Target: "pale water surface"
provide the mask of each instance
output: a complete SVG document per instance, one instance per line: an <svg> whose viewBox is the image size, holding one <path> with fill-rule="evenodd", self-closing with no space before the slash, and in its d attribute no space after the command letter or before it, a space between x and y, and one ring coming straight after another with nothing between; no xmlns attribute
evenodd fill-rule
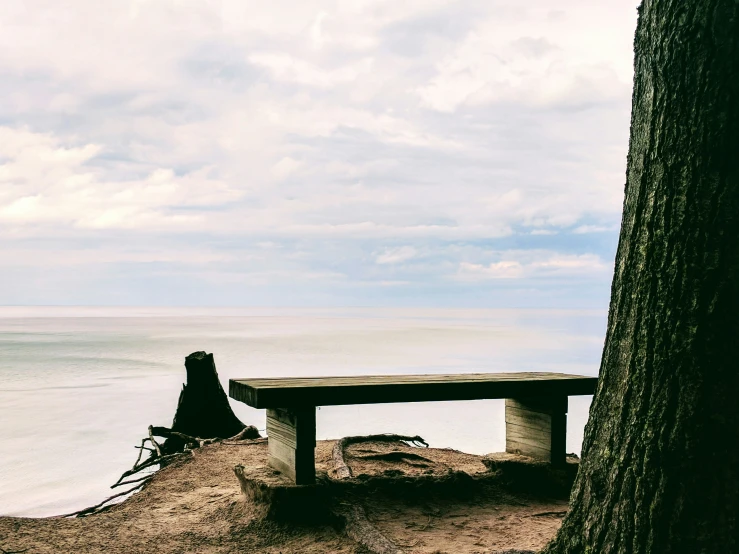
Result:
<svg viewBox="0 0 739 554"><path fill-rule="evenodd" d="M550 371L597 375L606 321L606 311L578 310L327 309L259 309L0 307L0 515L51 516L94 504L111 494L109 487L132 463L148 425L170 425L184 377L184 356L198 350L213 352L224 389L230 377L313 376L368 374ZM433 445L480 454L504 450L504 417L502 400L335 407L322 407L318 412L318 439L370 433L395 432L421 435ZM567 451L579 453L590 397L570 398ZM232 401L233 409L244 422L265 429L265 413Z"/></svg>

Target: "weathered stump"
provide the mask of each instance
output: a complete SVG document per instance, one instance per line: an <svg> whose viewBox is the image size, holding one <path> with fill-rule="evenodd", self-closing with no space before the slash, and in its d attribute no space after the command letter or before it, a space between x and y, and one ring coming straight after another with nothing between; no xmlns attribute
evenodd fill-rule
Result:
<svg viewBox="0 0 739 554"><path fill-rule="evenodd" d="M226 394L220 383L214 361L213 355L199 350L186 357L185 362L187 378L180 395L171 431L203 439L230 438L242 432L247 426L233 413ZM162 447L164 453L182 450L186 443L181 437L169 436ZM243 438L255 438L260 435L256 432L256 437L248 436Z"/></svg>

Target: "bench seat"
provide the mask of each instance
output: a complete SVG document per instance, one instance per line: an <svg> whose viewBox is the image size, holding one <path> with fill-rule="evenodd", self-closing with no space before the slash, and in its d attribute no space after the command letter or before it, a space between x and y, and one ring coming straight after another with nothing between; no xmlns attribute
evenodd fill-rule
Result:
<svg viewBox="0 0 739 554"><path fill-rule="evenodd" d="M498 373L360 376L297 378L293 377L279 378L230 379L229 396L255 408L267 410L267 430L269 446L269 464L300 484L314 483L315 411L316 406L487 399L506 399L506 450L545 460L553 464L563 464L565 459L567 396L594 394L597 378L577 375L526 372L522 373Z"/></svg>

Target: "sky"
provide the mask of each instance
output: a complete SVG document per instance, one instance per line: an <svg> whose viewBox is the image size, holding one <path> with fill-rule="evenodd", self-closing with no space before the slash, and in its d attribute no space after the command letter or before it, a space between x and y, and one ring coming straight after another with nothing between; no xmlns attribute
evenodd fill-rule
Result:
<svg viewBox="0 0 739 554"><path fill-rule="evenodd" d="M607 308L622 206L629 127L636 1L590 0L402 0L269 0L70 0L3 0L0 25L0 305L349 306L560 307Z"/></svg>

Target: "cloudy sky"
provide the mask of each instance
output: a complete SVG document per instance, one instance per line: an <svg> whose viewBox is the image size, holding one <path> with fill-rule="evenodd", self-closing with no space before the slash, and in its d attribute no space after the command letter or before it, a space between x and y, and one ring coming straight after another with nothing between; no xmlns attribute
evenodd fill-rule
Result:
<svg viewBox="0 0 739 554"><path fill-rule="evenodd" d="M70 0L4 0L0 20L0 304L195 305L311 305L603 307L607 306L624 187L637 1L591 0L340 0Z"/></svg>

